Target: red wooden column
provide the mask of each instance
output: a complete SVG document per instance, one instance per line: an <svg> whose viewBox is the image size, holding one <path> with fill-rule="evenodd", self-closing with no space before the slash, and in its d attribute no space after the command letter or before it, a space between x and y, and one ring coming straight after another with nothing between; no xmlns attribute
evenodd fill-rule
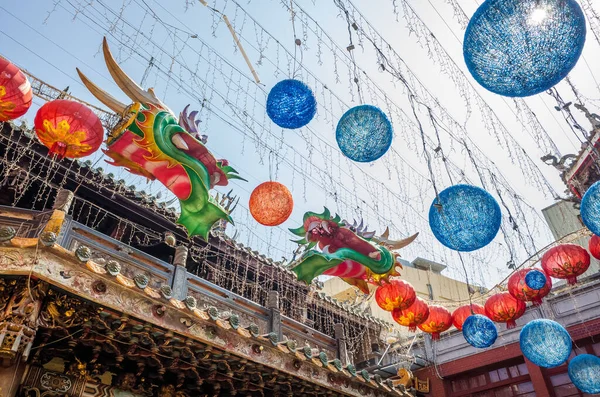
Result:
<svg viewBox="0 0 600 397"><path fill-rule="evenodd" d="M551 397L550 390L547 383L546 379L543 374L541 368L530 361L524 357L527 366L531 381L534 387L537 397Z"/></svg>

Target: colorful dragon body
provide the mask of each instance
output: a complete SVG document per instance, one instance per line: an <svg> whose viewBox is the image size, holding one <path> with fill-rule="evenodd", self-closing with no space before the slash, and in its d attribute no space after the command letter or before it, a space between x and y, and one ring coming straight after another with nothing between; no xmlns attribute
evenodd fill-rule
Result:
<svg viewBox="0 0 600 397"><path fill-rule="evenodd" d="M323 213L319 214L312 212L305 213L302 227L289 231L302 238L294 242L307 247L301 257L292 265L292 269L300 280L310 283L314 278L320 275L338 276L346 282L357 287L365 293L369 293L368 283L379 284L390 277L399 275L397 268L402 268L399 258L399 254L392 251L402 248L414 241L418 234L399 241L388 240L389 234L388 228L380 237L376 237L374 232L367 232L362 223L351 225L338 216L332 217L329 210L325 208Z"/></svg>
<svg viewBox="0 0 600 397"><path fill-rule="evenodd" d="M171 111L157 98L152 89L145 91L126 75L116 62L104 38L103 45L104 58L110 73L117 84L134 103L128 106L122 103L94 84L77 69L81 79L93 95L111 109L122 116L121 120L110 133L106 141L107 149L103 152L112 159L111 164L124 167L133 174L144 176L151 180L158 180L179 199L181 211L178 223L186 228L190 236L198 235L206 240L210 229L219 220L232 221L228 210L217 202L208 192L215 186L227 186L229 179L241 179L227 161L215 159L205 146L206 136L199 136L197 129L199 121L195 119L197 112L187 113L187 108L181 113L179 123Z"/></svg>

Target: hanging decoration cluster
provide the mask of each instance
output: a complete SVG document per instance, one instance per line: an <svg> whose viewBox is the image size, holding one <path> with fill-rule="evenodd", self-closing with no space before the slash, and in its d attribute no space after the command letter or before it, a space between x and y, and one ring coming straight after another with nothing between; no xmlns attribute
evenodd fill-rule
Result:
<svg viewBox="0 0 600 397"><path fill-rule="evenodd" d="M405 281L397 279L393 279L388 282L384 282L381 286L377 287L375 295L375 299L380 308L386 311L392 311L396 309L401 310L406 309L414 303L416 299L416 293L411 284Z"/></svg>
<svg viewBox="0 0 600 397"><path fill-rule="evenodd" d="M530 301L535 305L541 305L542 301L542 298L548 295L552 287L552 283L548 277L547 279L543 271L535 269L521 269L511 275L508 281L508 290L511 295L517 299L526 302ZM537 283L536 286L542 285L538 288L531 288L526 281L528 276L539 274L544 283L540 283L538 279L531 281Z"/></svg>
<svg viewBox="0 0 600 397"><path fill-rule="evenodd" d="M542 257L541 264L544 272L552 277L567 280L568 284L575 284L577 281L577 277L586 272L590 265L591 261L589 253L581 246L573 244L562 244L548 250Z"/></svg>
<svg viewBox="0 0 600 397"><path fill-rule="evenodd" d="M487 316L480 314L475 314L468 317L464 322L462 330L465 340L474 347L479 348L486 348L492 346L495 342L497 338L497 330L495 325Z"/></svg>
<svg viewBox="0 0 600 397"><path fill-rule="evenodd" d="M31 106L33 94L30 82L21 70L16 66L7 60L0 57L0 122L13 120L24 115Z"/></svg>
<svg viewBox="0 0 600 397"><path fill-rule="evenodd" d="M508 292L502 292L491 296L486 301L485 306L486 316L496 322L505 322L508 330L516 327L516 320L524 314L526 309L526 304L521 300L515 298Z"/></svg>
<svg viewBox="0 0 600 397"><path fill-rule="evenodd" d="M249 210L254 219L259 223L266 226L276 226L281 224L287 220L291 214L293 209L293 197L287 187L280 183L272 181L268 181L261 184L254 189L249 200Z"/></svg>
<svg viewBox="0 0 600 397"><path fill-rule="evenodd" d="M441 332L447 331L451 326L453 322L452 315L449 310L441 306L435 305L429 305L429 315L425 321L417 327L424 332L431 334L433 340L439 340Z"/></svg>
<svg viewBox="0 0 600 397"><path fill-rule="evenodd" d="M583 354L575 357L569 362L568 369L568 375L574 385L583 392L589 394L596 394L600 393L600 358L590 354Z"/></svg>
<svg viewBox="0 0 600 397"><path fill-rule="evenodd" d="M392 312L392 317L399 325L403 326L408 327L410 332L415 332L417 327L427 320L429 316L430 312L429 307L425 301L417 297L415 301L412 305L407 308L403 310L397 309Z"/></svg>
<svg viewBox="0 0 600 397"><path fill-rule="evenodd" d="M271 120L280 127L288 129L295 129L303 127L311 121L316 113L317 105L315 97L311 89L301 81L293 79L289 79L278 82L270 91L267 100L266 111Z"/></svg>
<svg viewBox="0 0 600 397"><path fill-rule="evenodd" d="M453 325L459 330L463 330L463 325L466 319L471 315L476 314L485 315L485 309L483 306L476 304L469 304L460 307L455 310L452 314L453 321Z"/></svg>
<svg viewBox="0 0 600 397"><path fill-rule="evenodd" d="M345 156L356 162L372 162L380 158L387 152L391 145L393 136L393 131L391 123L385 113L375 106L369 105L361 105L350 109L342 116L338 123L336 131L336 138L339 148Z"/></svg>
<svg viewBox="0 0 600 397"><path fill-rule="evenodd" d="M552 368L564 364L568 359L572 349L572 343L570 335L564 327L558 323L554 321L546 319L536 319L529 322L521 329L520 336L520 347L525 357L538 366L546 368Z"/></svg>
<svg viewBox="0 0 600 397"><path fill-rule="evenodd" d="M495 199L483 189L468 185L456 185L443 190L434 200L429 211L429 224L434 235L443 245L454 250L466 252L476 250L485 246L493 240L499 231L501 222L501 210Z"/></svg>
<svg viewBox="0 0 600 397"><path fill-rule="evenodd" d="M586 34L586 25L583 12L575 0L487 0L480 6L471 19L466 31L463 44L464 57L468 69L478 83L490 91L507 97L526 97L546 91L562 80L576 64L583 50Z"/></svg>

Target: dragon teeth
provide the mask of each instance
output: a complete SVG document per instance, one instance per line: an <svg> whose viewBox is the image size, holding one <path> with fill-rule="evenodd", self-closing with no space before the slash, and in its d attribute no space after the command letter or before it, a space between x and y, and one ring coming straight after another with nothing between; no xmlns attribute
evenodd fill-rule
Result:
<svg viewBox="0 0 600 397"><path fill-rule="evenodd" d="M189 150L189 148L187 144L180 134L176 134L172 136L171 140L174 145L179 149L184 150Z"/></svg>

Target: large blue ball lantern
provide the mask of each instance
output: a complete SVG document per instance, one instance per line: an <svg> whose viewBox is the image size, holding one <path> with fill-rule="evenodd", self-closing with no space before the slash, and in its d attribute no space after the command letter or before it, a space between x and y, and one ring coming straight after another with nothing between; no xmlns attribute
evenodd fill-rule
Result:
<svg viewBox="0 0 600 397"><path fill-rule="evenodd" d="M456 185L448 188L439 193L438 197L434 199L429 212L429 223L434 236L445 246L457 251L467 252L476 250L485 246L493 240L499 231L501 220L501 210L495 199L487 192L481 188L469 185Z"/></svg>
<svg viewBox="0 0 600 397"><path fill-rule="evenodd" d="M540 290L545 287L547 282L546 275L540 270L535 269L528 272L525 277L525 284L533 290Z"/></svg>
<svg viewBox="0 0 600 397"><path fill-rule="evenodd" d="M469 344L477 348L486 348L492 346L495 342L497 338L497 330L495 325L492 320L485 316L477 314L475 314L468 317L463 324L462 332L465 339Z"/></svg>
<svg viewBox="0 0 600 397"><path fill-rule="evenodd" d="M272 121L282 128L293 129L301 128L309 123L313 118L316 112L317 105L315 97L312 91L307 85L300 81L292 79L288 79L279 82L272 88L268 95L266 109L268 115Z"/></svg>
<svg viewBox="0 0 600 397"><path fill-rule="evenodd" d="M590 354L584 354L574 357L569 363L568 370L568 374L573 384L581 391L588 394L595 394L600 393L600 358Z"/></svg>
<svg viewBox="0 0 600 397"><path fill-rule="evenodd" d="M391 146L393 135L393 131L391 123L385 113L375 106L367 105L361 105L350 109L342 116L338 123L336 131L336 139L339 147L345 156L356 162L371 162L376 160L383 156Z"/></svg>
<svg viewBox="0 0 600 397"><path fill-rule="evenodd" d="M570 335L563 326L554 321L546 319L537 319L531 321L524 326L520 333L520 347L524 356L538 366L546 368L551 368L561 365L567 361L572 349L572 343Z"/></svg>
<svg viewBox="0 0 600 397"><path fill-rule="evenodd" d="M463 46L464 57L467 67L477 82L490 91L507 97L527 97L547 90L562 80L576 64L583 50L586 34L586 27L584 14L575 0L487 0L480 6L471 19L466 31Z"/></svg>
<svg viewBox="0 0 600 397"><path fill-rule="evenodd" d="M586 227L596 235L600 235L600 181L593 184L585 193L581 202L580 212L582 220Z"/></svg>

